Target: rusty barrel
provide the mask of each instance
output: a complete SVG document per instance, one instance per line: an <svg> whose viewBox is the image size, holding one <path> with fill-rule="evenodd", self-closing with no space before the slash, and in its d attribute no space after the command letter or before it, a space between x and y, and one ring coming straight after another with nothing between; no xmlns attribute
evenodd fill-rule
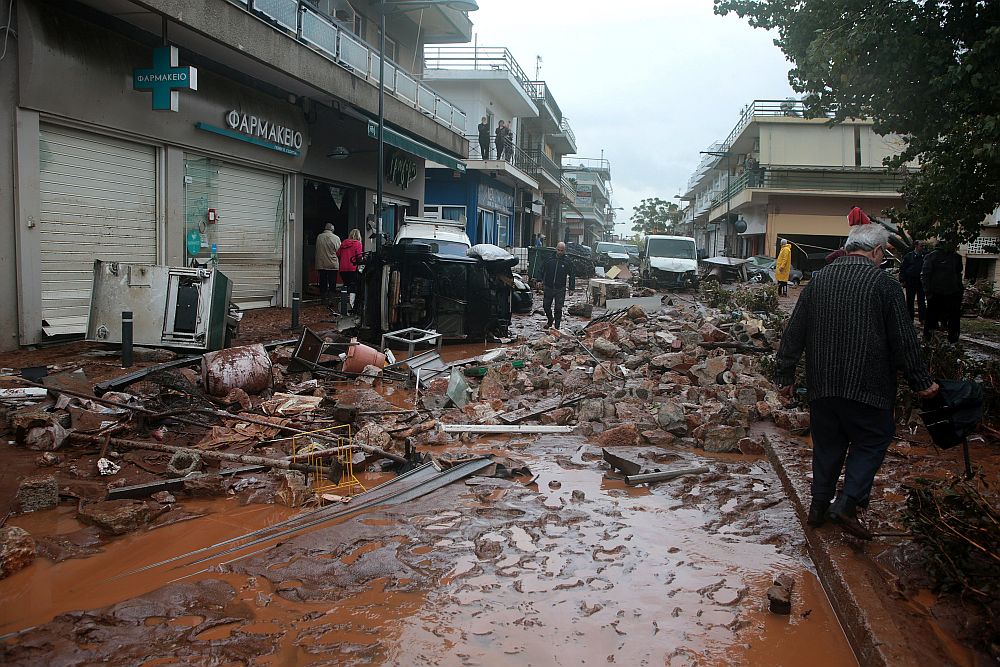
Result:
<svg viewBox="0 0 1000 667"><path fill-rule="evenodd" d="M255 394L272 387L272 365L268 354L262 344L257 344L225 349L203 355L202 360L202 377L206 391L212 396L225 396L233 389L238 388L243 390L248 394Z"/></svg>

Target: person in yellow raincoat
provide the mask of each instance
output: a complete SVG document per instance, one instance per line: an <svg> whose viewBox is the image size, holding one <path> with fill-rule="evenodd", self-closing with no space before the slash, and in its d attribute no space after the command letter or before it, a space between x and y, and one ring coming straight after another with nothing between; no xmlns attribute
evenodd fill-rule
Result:
<svg viewBox="0 0 1000 667"><path fill-rule="evenodd" d="M776 260L775 269L775 279L778 285L778 292L779 296L788 296L787 286L791 270L791 247L787 239L781 239L781 247Z"/></svg>

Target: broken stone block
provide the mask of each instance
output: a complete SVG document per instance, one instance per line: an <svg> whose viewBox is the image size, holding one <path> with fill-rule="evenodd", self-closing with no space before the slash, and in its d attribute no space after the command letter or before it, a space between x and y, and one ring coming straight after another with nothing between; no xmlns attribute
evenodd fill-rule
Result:
<svg viewBox="0 0 1000 667"><path fill-rule="evenodd" d="M567 312L569 315L586 318L591 318L593 314L593 305L586 302L573 303L568 307Z"/></svg>
<svg viewBox="0 0 1000 667"><path fill-rule="evenodd" d="M607 381L610 376L608 372L602 364L598 364L594 369L592 376L592 381L596 384L603 383Z"/></svg>
<svg viewBox="0 0 1000 667"><path fill-rule="evenodd" d="M203 464L201 456L193 452L186 452L180 451L173 454L167 465L165 473L170 477L179 478L185 477L200 470Z"/></svg>
<svg viewBox="0 0 1000 667"><path fill-rule="evenodd" d="M539 420L541 424L550 425L563 425L567 424L574 414L573 408L569 407L562 407L547 412L540 415Z"/></svg>
<svg viewBox="0 0 1000 667"><path fill-rule="evenodd" d="M791 431L808 429L810 422L809 413L795 410L774 410L773 415L775 424L780 428Z"/></svg>
<svg viewBox="0 0 1000 667"><path fill-rule="evenodd" d="M626 312L626 316L634 322L642 322L646 321L648 317L642 307L637 304L633 304Z"/></svg>
<svg viewBox="0 0 1000 667"><path fill-rule="evenodd" d="M699 328L698 332L703 342L721 342L726 340L729 338L728 334L710 323L707 322Z"/></svg>
<svg viewBox="0 0 1000 667"><path fill-rule="evenodd" d="M687 431L687 424L685 418L685 412L683 407L674 401L666 401L661 404L656 416L656 420L661 429L668 431L680 430L682 433Z"/></svg>
<svg viewBox="0 0 1000 667"><path fill-rule="evenodd" d="M584 422L601 421L604 417L604 404L603 399L587 399L580 402L577 417L578 421L582 423Z"/></svg>
<svg viewBox="0 0 1000 667"><path fill-rule="evenodd" d="M757 401L755 404L755 408L757 412L760 417L765 419L771 416L772 410L771 406L765 401Z"/></svg>
<svg viewBox="0 0 1000 667"><path fill-rule="evenodd" d="M713 423L705 425L701 430L699 436L703 449L707 452L733 452L739 450L739 441L746 436L746 430L740 427L727 426Z"/></svg>
<svg viewBox="0 0 1000 667"><path fill-rule="evenodd" d="M585 500L586 496L584 491L579 489L574 489L571 494L571 499L575 502L582 502Z"/></svg>
<svg viewBox="0 0 1000 667"><path fill-rule="evenodd" d="M625 446L633 446L637 444L639 436L637 427L633 424L629 423L614 427L607 430L600 434L596 439L599 444L604 447Z"/></svg>
<svg viewBox="0 0 1000 667"><path fill-rule="evenodd" d="M504 386L500 374L491 368L483 378L479 387L479 398L489 400L497 399L504 400L508 397L508 392Z"/></svg>
<svg viewBox="0 0 1000 667"><path fill-rule="evenodd" d="M290 507L299 507L313 496L313 491L306 483L305 477L301 472L295 471L281 471L279 474L279 483L277 491L275 495L275 502Z"/></svg>
<svg viewBox="0 0 1000 667"><path fill-rule="evenodd" d="M9 526L0 529L0 578L6 577L24 568L34 560L36 553L35 542L29 533L20 527Z"/></svg>
<svg viewBox="0 0 1000 667"><path fill-rule="evenodd" d="M189 478L185 478L183 482L183 489L185 493L195 497L208 497L221 496L226 494L226 486L225 481L220 475L199 475Z"/></svg>
<svg viewBox="0 0 1000 667"><path fill-rule="evenodd" d="M17 494L17 500L21 512L25 513L48 509L58 505L59 497L58 483L54 475L39 475L24 479L19 486Z"/></svg>
<svg viewBox="0 0 1000 667"><path fill-rule="evenodd" d="M789 615L791 612L791 591L781 586L776 585L769 588L766 593L769 604L769 609L772 613L784 615Z"/></svg>
<svg viewBox="0 0 1000 667"><path fill-rule="evenodd" d="M765 452L763 444L759 441L749 437L739 439L738 446L739 451L744 454L757 455L764 454Z"/></svg>
<svg viewBox="0 0 1000 667"><path fill-rule="evenodd" d="M643 431L641 435L646 442L652 446L664 448L672 448L676 443L678 437L668 432L660 430L650 430L648 431Z"/></svg>
<svg viewBox="0 0 1000 667"><path fill-rule="evenodd" d="M150 520L150 511L145 502L132 500L114 500L94 503L81 508L77 515L77 519L84 523L95 526L103 532L115 535L122 535L136 530Z"/></svg>
<svg viewBox="0 0 1000 667"><path fill-rule="evenodd" d="M691 367L690 371L691 375L697 382L701 386L709 386L717 384L719 375L728 369L728 359L724 356L707 357L705 360Z"/></svg>
<svg viewBox="0 0 1000 667"><path fill-rule="evenodd" d="M152 494L151 498L155 501L161 504L167 505L172 504L176 502L176 498L172 494L167 491L161 491L156 493Z"/></svg>
<svg viewBox="0 0 1000 667"><path fill-rule="evenodd" d="M754 406L757 402L757 395L756 390L752 387L747 386L738 389L736 400L741 404L747 406Z"/></svg>
<svg viewBox="0 0 1000 667"><path fill-rule="evenodd" d="M605 338L599 337L594 341L593 346L594 352L599 355L609 358L615 357L621 353L621 348Z"/></svg>
<svg viewBox="0 0 1000 667"><path fill-rule="evenodd" d="M355 434L353 439L355 443L362 445L381 449L385 449L390 446L391 438L387 432L375 423L370 423L361 427Z"/></svg>
<svg viewBox="0 0 1000 667"><path fill-rule="evenodd" d="M795 578L790 573L783 573L775 577L773 584L784 588L788 591L793 591L795 584Z"/></svg>

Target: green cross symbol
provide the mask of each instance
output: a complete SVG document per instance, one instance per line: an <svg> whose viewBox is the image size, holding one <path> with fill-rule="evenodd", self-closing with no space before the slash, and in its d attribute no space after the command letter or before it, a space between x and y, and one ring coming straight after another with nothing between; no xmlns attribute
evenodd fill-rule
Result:
<svg viewBox="0 0 1000 667"><path fill-rule="evenodd" d="M178 89L197 90L197 69L193 67L178 67L178 49L174 46L155 47L153 55L153 67L149 69L135 69L133 73L133 89L138 90L152 90L152 110L161 110L178 111Z"/></svg>

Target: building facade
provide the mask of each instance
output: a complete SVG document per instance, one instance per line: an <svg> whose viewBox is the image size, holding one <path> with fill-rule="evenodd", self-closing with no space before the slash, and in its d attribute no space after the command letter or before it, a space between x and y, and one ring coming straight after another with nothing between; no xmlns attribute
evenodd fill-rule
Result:
<svg viewBox="0 0 1000 667"><path fill-rule="evenodd" d="M793 241L793 264L804 271L821 267L826 254L841 246L849 231L845 216L853 206L859 206L870 215L879 216L882 210L901 204L900 189L906 173L888 173L882 164L883 159L902 151L900 138L875 134L870 120L852 120L832 125L828 118L804 118L805 106L799 101L756 100L745 108L729 136L707 148L682 197L687 203L683 228L693 231L703 255L726 255L740 257L775 254L779 237Z"/></svg>
<svg viewBox="0 0 1000 667"><path fill-rule="evenodd" d="M461 172L467 150L465 113L420 80L424 44L470 40L471 22L465 13L446 8L394 12L387 16L385 164L376 164L378 91L377 2L220 0L65 1L16 0L13 4L17 40L0 64L0 126L15 157L0 168L0 226L6 242L0 250L0 266L4 272L0 347L7 349L85 330L94 260L181 265L214 261L233 280L233 300L244 308L288 304L293 291L306 291L316 277L311 268L314 239L328 222L343 236L372 216L378 168L385 172L384 226L389 233L402 214L419 214L424 202L424 165L429 159Z"/></svg>
<svg viewBox="0 0 1000 667"><path fill-rule="evenodd" d="M571 185L575 194L574 200L564 207L563 214L566 224L563 241L580 243L592 248L597 242L607 239L613 233L614 221L614 212L611 205L612 195L610 162L603 158L579 158L574 157L565 159L563 163L564 175Z"/></svg>

